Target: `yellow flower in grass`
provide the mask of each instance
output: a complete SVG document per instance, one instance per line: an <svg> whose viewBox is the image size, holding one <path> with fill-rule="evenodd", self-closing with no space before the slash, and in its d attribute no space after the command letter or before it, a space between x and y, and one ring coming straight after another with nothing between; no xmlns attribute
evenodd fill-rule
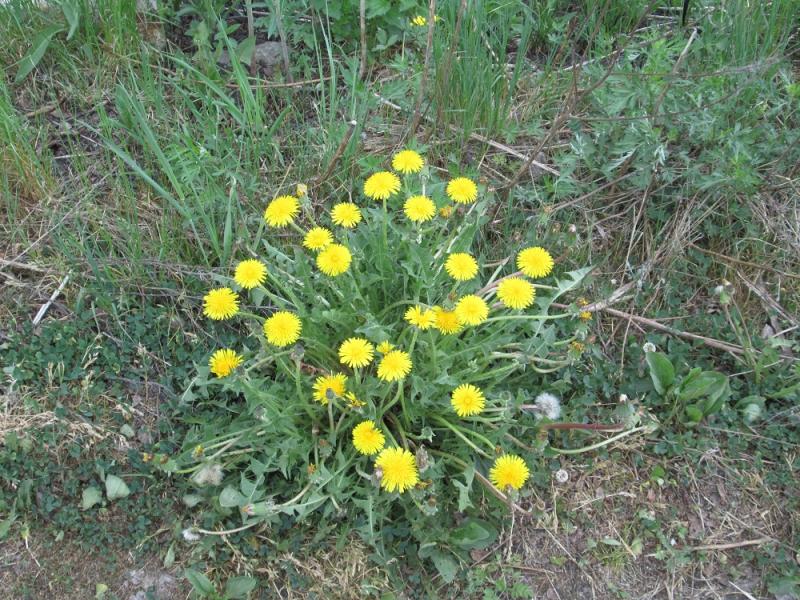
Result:
<svg viewBox="0 0 800 600"><path fill-rule="evenodd" d="M421 15L417 15L412 19L411 20L412 25L419 26L421 27L426 25L427 23L427 18Z"/></svg>
<svg viewBox="0 0 800 600"><path fill-rule="evenodd" d="M458 322L463 325L475 326L485 321L488 317L489 308L483 299L475 295L466 295L459 299L455 307L455 311Z"/></svg>
<svg viewBox="0 0 800 600"><path fill-rule="evenodd" d="M419 480L415 457L411 452L402 448L385 448L378 456L375 463L376 470L380 471L380 484L383 489L389 492L397 491L401 493L415 486Z"/></svg>
<svg viewBox="0 0 800 600"><path fill-rule="evenodd" d="M381 380L392 382L404 379L412 369L412 362L408 353L401 350L392 350L385 355L379 364L377 374Z"/></svg>
<svg viewBox="0 0 800 600"><path fill-rule="evenodd" d="M382 354L386 354L394 348L393 344L388 341L384 341L377 346L377 351Z"/></svg>
<svg viewBox="0 0 800 600"><path fill-rule="evenodd" d="M347 271L351 263L352 256L347 247L339 244L331 244L324 248L317 256L316 262L318 267L325 275L332 276L337 276Z"/></svg>
<svg viewBox="0 0 800 600"><path fill-rule="evenodd" d="M392 168L396 171L404 174L417 173L423 168L424 160L420 154L412 150L403 150L394 155L392 163Z"/></svg>
<svg viewBox="0 0 800 600"><path fill-rule="evenodd" d="M455 311L448 311L443 309L442 307L436 306L433 310L435 322L434 323L434 327L442 333L447 334L456 334L462 330L462 326L459 322Z"/></svg>
<svg viewBox="0 0 800 600"><path fill-rule="evenodd" d="M383 171L371 175L365 182L363 187L364 193L367 197L377 200L386 200L400 190L400 180L394 173L387 171Z"/></svg>
<svg viewBox="0 0 800 600"><path fill-rule="evenodd" d="M415 306L408 309L404 314L404 318L407 322L421 330L426 330L435 324L435 313L431 310L426 310L419 306Z"/></svg>
<svg viewBox="0 0 800 600"><path fill-rule="evenodd" d="M416 195L407 199L404 205L404 212L408 219L414 222L424 222L432 219L436 212L435 205L430 198L422 195Z"/></svg>
<svg viewBox="0 0 800 600"><path fill-rule="evenodd" d="M340 345L339 352L340 361L344 364L352 368L366 367L372 361L374 353L374 348L372 344L363 338L349 338Z"/></svg>
<svg viewBox="0 0 800 600"><path fill-rule="evenodd" d="M590 321L592 318L592 313L589 311L581 311L578 316L581 320L586 321Z"/></svg>
<svg viewBox="0 0 800 600"><path fill-rule="evenodd" d="M529 477L529 470L523 459L515 455L504 455L497 458L489 474L491 482L500 489L505 490L509 487L517 490L522 487Z"/></svg>
<svg viewBox="0 0 800 600"><path fill-rule="evenodd" d="M360 210L356 204L349 202L343 202L335 205L331 211L331 217L334 224L347 228L353 228L361 221L362 217Z"/></svg>
<svg viewBox="0 0 800 600"><path fill-rule="evenodd" d="M357 408L365 406L365 402L357 398L353 392L345 392L345 398L350 408Z"/></svg>
<svg viewBox="0 0 800 600"><path fill-rule="evenodd" d="M517 257L517 267L527 276L533 278L540 278L549 275L552 271L554 264L553 258L548 251L541 247L529 247L520 252Z"/></svg>
<svg viewBox="0 0 800 600"><path fill-rule="evenodd" d="M460 281L465 281L474 278L478 271L478 265L474 257L467 253L454 253L449 255L445 263L445 271L453 278Z"/></svg>
<svg viewBox="0 0 800 600"><path fill-rule="evenodd" d="M288 311L278 311L271 316L264 322L263 329L268 342L273 345L281 347L289 345L298 340L302 329L302 323L298 316Z"/></svg>
<svg viewBox="0 0 800 600"><path fill-rule="evenodd" d="M359 453L366 455L372 455L377 453L382 450L385 444L385 438L382 432L376 426L372 420L367 420L360 423L353 429L352 433L353 445Z"/></svg>
<svg viewBox="0 0 800 600"><path fill-rule="evenodd" d="M245 289L251 289L259 285L263 284L266 278L267 272L266 266L260 261L253 259L249 259L239 262L235 270L234 279L238 285Z"/></svg>
<svg viewBox="0 0 800 600"><path fill-rule="evenodd" d="M264 219L270 227L283 227L292 223L299 212L299 203L298 199L290 195L284 195L276 198L269 203L264 213Z"/></svg>
<svg viewBox="0 0 800 600"><path fill-rule="evenodd" d="M209 359L209 367L211 372L216 376L220 378L228 376L234 370L242 363L243 358L232 349L221 349L214 352Z"/></svg>
<svg viewBox="0 0 800 600"><path fill-rule="evenodd" d="M467 204L476 200L477 196L477 186L471 179L464 177L459 177L450 181L447 186L446 191L447 195L455 202L463 204Z"/></svg>
<svg viewBox="0 0 800 600"><path fill-rule="evenodd" d="M228 287L211 289L204 297L204 315L214 320L222 320L230 318L237 314L239 310L238 301L238 295Z"/></svg>
<svg viewBox="0 0 800 600"><path fill-rule="evenodd" d="M451 404L458 416L463 417L479 414L485 407L485 399L481 390L476 386L469 384L462 384L455 389L451 395Z"/></svg>
<svg viewBox="0 0 800 600"><path fill-rule="evenodd" d="M333 242L333 237L331 233L328 229L321 227L314 227L305 234L303 242L303 246L310 250L315 251L321 250L329 245Z"/></svg>
<svg viewBox="0 0 800 600"><path fill-rule="evenodd" d="M440 217L444 218L445 219L449 218L452 214L453 212L453 206L451 205L446 205L442 207L441 207L438 212Z"/></svg>
<svg viewBox="0 0 800 600"><path fill-rule="evenodd" d="M324 405L327 405L329 401L329 393L335 396L343 397L345 394L345 388L347 380L347 375L340 373L317 377L313 385L314 399Z"/></svg>
<svg viewBox="0 0 800 600"><path fill-rule="evenodd" d="M500 281L497 287L497 296L504 306L513 309L524 309L530 306L535 301L535 289L531 283L519 277L511 277Z"/></svg>

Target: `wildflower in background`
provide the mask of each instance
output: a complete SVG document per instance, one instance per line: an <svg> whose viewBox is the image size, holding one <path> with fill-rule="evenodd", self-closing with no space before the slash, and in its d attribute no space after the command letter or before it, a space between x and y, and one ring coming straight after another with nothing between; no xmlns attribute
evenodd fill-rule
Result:
<svg viewBox="0 0 800 600"><path fill-rule="evenodd" d="M366 367L372 361L374 353L374 348L372 344L363 338L349 338L340 345L339 352L340 361L344 364L352 368Z"/></svg>
<svg viewBox="0 0 800 600"><path fill-rule="evenodd" d="M400 180L394 173L387 171L383 171L371 175L365 182L363 188L364 194L368 197L377 200L386 200L400 190Z"/></svg>
<svg viewBox="0 0 800 600"><path fill-rule="evenodd" d="M592 319L592 313L589 311L581 311L578 315L579 319L580 319L584 321L588 321Z"/></svg>
<svg viewBox="0 0 800 600"><path fill-rule="evenodd" d="M459 177L450 181L447 186L446 191L447 195L455 202L463 204L467 204L476 200L477 196L477 186L471 179L464 177Z"/></svg>
<svg viewBox="0 0 800 600"><path fill-rule="evenodd" d="M386 354L394 348L393 344L388 341L384 341L377 346L377 351L382 354Z"/></svg>
<svg viewBox="0 0 800 600"><path fill-rule="evenodd" d="M316 472L317 468L315 463L309 463L307 466L307 474L309 477L312 476Z"/></svg>
<svg viewBox="0 0 800 600"><path fill-rule="evenodd" d="M331 211L331 217L334 224L347 228L353 228L361 221L362 217L360 210L356 204L349 202L343 202L335 205Z"/></svg>
<svg viewBox="0 0 800 600"><path fill-rule="evenodd" d="M239 310L238 301L238 295L228 287L211 289L204 297L204 315L214 320L222 320L230 318L237 314Z"/></svg>
<svg viewBox="0 0 800 600"><path fill-rule="evenodd" d="M424 160L420 154L412 150L403 150L394 155L392 163L392 168L396 171L405 174L417 173L424 167Z"/></svg>
<svg viewBox="0 0 800 600"><path fill-rule="evenodd" d="M353 445L359 453L366 455L372 455L377 453L382 450L385 444L385 438L382 432L376 426L372 420L367 420L360 423L353 429L352 433Z"/></svg>
<svg viewBox="0 0 800 600"><path fill-rule="evenodd" d="M239 262L235 270L234 279L236 283L244 289L251 289L264 283L267 273L267 268L263 263L255 259L249 259Z"/></svg>
<svg viewBox="0 0 800 600"><path fill-rule="evenodd" d="M414 222L420 223L432 219L436 212L435 205L431 199L422 195L416 195L407 199L404 205L404 212L408 219Z"/></svg>
<svg viewBox="0 0 800 600"><path fill-rule="evenodd" d="M333 242L333 237L331 233L328 229L321 227L314 227L305 234L303 242L303 246L312 251L317 251L325 248Z"/></svg>
<svg viewBox="0 0 800 600"><path fill-rule="evenodd" d="M296 196L299 198L305 197L308 193L308 187L306 184L302 183L298 183L296 187Z"/></svg>
<svg viewBox="0 0 800 600"><path fill-rule="evenodd" d="M529 477L530 472L523 459L515 455L504 455L497 458L489 474L492 483L501 490L505 490L509 487L518 490L522 487Z"/></svg>
<svg viewBox="0 0 800 600"><path fill-rule="evenodd" d="M529 247L520 252L517 257L517 267L527 276L533 278L540 278L549 275L552 271L554 263L552 257L548 251L541 247Z"/></svg>
<svg viewBox="0 0 800 600"><path fill-rule="evenodd" d="M524 309L530 306L535 300L535 289L531 283L519 277L510 277L499 282L497 288L497 296L504 306L513 309Z"/></svg>
<svg viewBox="0 0 800 600"><path fill-rule="evenodd" d="M401 493L415 486L418 482L419 478L414 455L402 448L385 448L378 456L375 463L376 470L381 470L380 487L389 492L397 491Z"/></svg>
<svg viewBox="0 0 800 600"><path fill-rule="evenodd" d="M645 353L656 352L657 350L656 346L651 342L646 342L643 346L642 348Z"/></svg>
<svg viewBox="0 0 800 600"><path fill-rule="evenodd" d="M475 295L466 295L459 299L455 307L455 311L458 322L462 325L476 326L485 321L488 317L489 308L484 300Z"/></svg>
<svg viewBox="0 0 800 600"><path fill-rule="evenodd" d="M481 390L476 386L469 384L462 384L455 389L451 395L451 405L459 417L464 417L478 414L485 408L485 399Z"/></svg>
<svg viewBox="0 0 800 600"><path fill-rule="evenodd" d="M447 334L456 334L462 330L462 326L459 322L455 311L445 311L442 307L436 306L433 308L434 320L434 327L442 333Z"/></svg>
<svg viewBox="0 0 800 600"><path fill-rule="evenodd" d="M195 484L201 487L208 485L218 485L222 482L224 475L221 465L215 463L211 463L205 465L196 472L192 478Z"/></svg>
<svg viewBox="0 0 800 600"><path fill-rule="evenodd" d="M212 373L219 378L226 377L243 362L243 358L232 349L221 349L214 352L209 359L209 368Z"/></svg>
<svg viewBox="0 0 800 600"><path fill-rule="evenodd" d="M585 344L577 340L570 342L570 350L578 355L582 353L586 348Z"/></svg>
<svg viewBox="0 0 800 600"><path fill-rule="evenodd" d="M450 217L452 215L453 209L452 205L445 205L439 209L439 216L446 219Z"/></svg>
<svg viewBox="0 0 800 600"><path fill-rule="evenodd" d="M467 253L454 253L449 255L445 263L445 271L453 278L460 281L465 281L474 278L478 271L478 265L474 257Z"/></svg>
<svg viewBox="0 0 800 600"><path fill-rule="evenodd" d="M283 347L292 344L298 340L302 329L302 323L298 316L288 311L278 311L266 320L263 326L264 333L269 343L279 347Z"/></svg>
<svg viewBox="0 0 800 600"><path fill-rule="evenodd" d="M576 301L577 306L582 307L588 306L589 305L589 301L585 298L583 297L579 297Z"/></svg>
<svg viewBox="0 0 800 600"><path fill-rule="evenodd" d="M379 364L377 374L381 380L390 382L404 379L412 369L412 362L408 353L401 350L392 350L385 355Z"/></svg>
<svg viewBox="0 0 800 600"><path fill-rule="evenodd" d="M340 275L347 271L351 263L352 256L348 248L340 244L331 244L324 248L317 256L316 262L318 267L324 274L332 277Z"/></svg>
<svg viewBox="0 0 800 600"><path fill-rule="evenodd" d="M555 421L561 417L561 403L558 397L552 394L544 392L539 394L536 398L534 402L537 412L551 420Z"/></svg>
<svg viewBox="0 0 800 600"><path fill-rule="evenodd" d="M198 459L204 456L205 450L203 446L199 444L193 449L192 453L192 457L196 459Z"/></svg>
<svg viewBox="0 0 800 600"><path fill-rule="evenodd" d="M290 195L284 195L276 198L269 203L264 213L264 219L270 227L283 227L292 223L299 212L299 204L298 199Z"/></svg>
<svg viewBox="0 0 800 600"><path fill-rule="evenodd" d="M427 18L421 15L418 15L411 19L412 26L413 25L422 27L427 24Z"/></svg>
<svg viewBox="0 0 800 600"><path fill-rule="evenodd" d="M345 398L350 408L357 408L365 406L365 402L357 398L353 392L345 392Z"/></svg>
<svg viewBox="0 0 800 600"><path fill-rule="evenodd" d="M421 330L426 330L435 324L435 313L431 310L423 310L422 307L414 306L407 310L404 315L404 319Z"/></svg>
<svg viewBox="0 0 800 600"><path fill-rule="evenodd" d="M329 392L336 396L343 397L345 394L345 388L347 380L347 375L340 373L317 377L313 385L314 399L324 405L327 405L329 401Z"/></svg>

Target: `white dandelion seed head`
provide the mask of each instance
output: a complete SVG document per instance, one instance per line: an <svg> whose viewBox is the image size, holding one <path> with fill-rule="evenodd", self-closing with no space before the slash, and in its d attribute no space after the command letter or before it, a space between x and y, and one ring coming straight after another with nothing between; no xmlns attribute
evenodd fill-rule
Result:
<svg viewBox="0 0 800 600"><path fill-rule="evenodd" d="M544 416L551 420L557 420L561 414L561 401L554 395L546 392L538 395L535 400L534 403L538 412Z"/></svg>
<svg viewBox="0 0 800 600"><path fill-rule="evenodd" d="M554 476L557 483L561 484L565 484L569 479L569 473L564 469L560 469L556 471Z"/></svg>
<svg viewBox="0 0 800 600"><path fill-rule="evenodd" d="M196 533L190 528L185 528L182 532L183 539L187 542L194 542L200 540L200 535Z"/></svg>
<svg viewBox="0 0 800 600"><path fill-rule="evenodd" d="M643 351L646 353L656 352L657 348L656 347L653 343L649 342L648 342L643 345Z"/></svg>
<svg viewBox="0 0 800 600"><path fill-rule="evenodd" d="M626 403L629 401L629 397L625 394L620 394L618 400L620 404Z"/></svg>
<svg viewBox="0 0 800 600"><path fill-rule="evenodd" d="M208 485L215 486L221 484L224 474L221 465L215 463L205 465L196 472L193 478L195 484L201 487Z"/></svg>

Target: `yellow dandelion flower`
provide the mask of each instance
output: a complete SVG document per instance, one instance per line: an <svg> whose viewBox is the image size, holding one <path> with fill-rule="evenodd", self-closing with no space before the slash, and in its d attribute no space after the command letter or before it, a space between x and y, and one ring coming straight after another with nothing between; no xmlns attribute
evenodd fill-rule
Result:
<svg viewBox="0 0 800 600"><path fill-rule="evenodd" d="M394 155L392 163L392 168L396 171L404 174L417 173L424 167L424 160L420 154L412 150L403 150Z"/></svg>
<svg viewBox="0 0 800 600"><path fill-rule="evenodd" d="M211 289L204 297L204 315L214 320L222 320L230 318L237 314L239 310L238 301L238 295L228 287Z"/></svg>
<svg viewBox="0 0 800 600"><path fill-rule="evenodd" d="M273 345L281 347L289 345L295 342L299 339L302 328L302 323L298 316L288 311L278 311L271 316L264 322L263 329L268 342Z"/></svg>
<svg viewBox="0 0 800 600"><path fill-rule="evenodd" d="M402 448L386 448L380 452L375 463L376 470L379 470L381 475L380 484L383 489L389 492L397 491L401 493L415 486L419 480L415 457L411 452Z"/></svg>
<svg viewBox="0 0 800 600"><path fill-rule="evenodd" d="M513 309L524 309L530 306L535 301L535 288L530 282L518 277L511 277L500 281L497 287L497 295L504 306Z"/></svg>
<svg viewBox="0 0 800 600"><path fill-rule="evenodd" d="M517 490L522 487L529 477L529 470L523 459L515 455L504 455L497 458L489 474L491 480L499 489L504 490L509 487Z"/></svg>
<svg viewBox="0 0 800 600"><path fill-rule="evenodd" d="M212 373L219 378L225 377L229 375L243 362L243 358L232 349L221 349L214 352L209 359L209 368Z"/></svg>
<svg viewBox="0 0 800 600"><path fill-rule="evenodd" d="M331 211L331 217L334 224L347 228L353 228L361 221L362 217L360 210L356 204L349 202L343 202L335 205Z"/></svg>
<svg viewBox="0 0 800 600"><path fill-rule="evenodd" d="M251 289L259 285L263 284L266 278L267 272L266 266L260 261L253 259L249 259L239 262L235 270L234 279L238 285L245 289Z"/></svg>
<svg viewBox="0 0 800 600"><path fill-rule="evenodd" d="M414 222L424 222L432 219L436 212L435 205L431 199L422 195L416 195L407 199L404 205L404 212L408 219Z"/></svg>
<svg viewBox="0 0 800 600"><path fill-rule="evenodd" d="M347 375L340 373L321 376L316 378L313 387L313 399L326 406L330 400L330 395L342 397L345 395L345 388L347 380Z"/></svg>
<svg viewBox="0 0 800 600"><path fill-rule="evenodd" d="M366 367L372 361L374 354L374 348L372 344L363 338L349 338L340 345L339 352L340 361L344 364L352 368Z"/></svg>
<svg viewBox="0 0 800 600"><path fill-rule="evenodd" d="M331 244L324 248L317 256L316 262L319 269L325 274L329 276L337 276L347 271L351 263L352 256L347 247L339 244Z"/></svg>
<svg viewBox="0 0 800 600"><path fill-rule="evenodd" d="M321 227L314 227L306 233L303 242L303 246L310 250L315 251L321 250L329 245L333 242L333 237L331 233L328 229Z"/></svg>
<svg viewBox="0 0 800 600"><path fill-rule="evenodd" d="M407 310L404 315L404 319L421 330L426 330L435 324L435 313L431 310L424 310L418 306L414 306Z"/></svg>
<svg viewBox="0 0 800 600"><path fill-rule="evenodd" d="M290 195L284 195L276 198L269 203L264 213L264 219L270 227L283 227L292 223L299 212L299 204L298 199Z"/></svg>
<svg viewBox="0 0 800 600"><path fill-rule="evenodd" d="M467 204L476 200L477 196L477 186L471 179L464 177L459 177L450 181L447 186L446 191L447 195L455 202L463 204Z"/></svg>
<svg viewBox="0 0 800 600"><path fill-rule="evenodd" d="M421 15L418 15L411 19L411 24L417 26L422 27L426 25L427 23L427 18Z"/></svg>
<svg viewBox="0 0 800 600"><path fill-rule="evenodd" d="M475 326L485 321L488 317L489 308L483 299L475 295L466 295L458 300L455 307L455 312L459 323L463 325Z"/></svg>
<svg viewBox="0 0 800 600"><path fill-rule="evenodd" d="M445 205L439 209L439 216L445 219L449 218L452 215L453 211L453 206L451 205Z"/></svg>
<svg viewBox="0 0 800 600"><path fill-rule="evenodd" d="M386 354L394 348L394 345L388 341L384 341L377 346L377 351L382 354Z"/></svg>
<svg viewBox="0 0 800 600"><path fill-rule="evenodd" d="M520 252L517 257L517 267L527 276L533 278L539 278L544 277L550 274L553 268L554 262L552 257L548 251L541 247L529 247Z"/></svg>
<svg viewBox="0 0 800 600"><path fill-rule="evenodd" d="M580 297L576 300L576 304L580 307L584 307L589 305L589 301L584 297Z"/></svg>
<svg viewBox="0 0 800 600"><path fill-rule="evenodd" d="M371 175L365 182L363 188L364 194L368 197L377 200L386 200L400 190L400 180L394 173L387 171L383 171Z"/></svg>
<svg viewBox="0 0 800 600"><path fill-rule="evenodd" d="M360 423L353 429L352 434L353 445L359 453L366 455L372 455L377 453L382 450L385 444L385 438L382 432L376 426L372 420L367 420Z"/></svg>
<svg viewBox="0 0 800 600"><path fill-rule="evenodd" d="M455 311L447 311L437 305L433 310L435 322L434 323L434 327L442 333L447 334L455 334L461 331L462 326L459 322Z"/></svg>
<svg viewBox="0 0 800 600"><path fill-rule="evenodd" d="M464 417L478 414L485 408L485 399L481 390L476 386L469 384L462 384L455 389L451 395L451 405L459 417Z"/></svg>
<svg viewBox="0 0 800 600"><path fill-rule="evenodd" d="M412 369L412 362L408 353L401 350L393 350L384 355L379 364L377 374L380 379L386 381L398 381L404 379Z"/></svg>
<svg viewBox="0 0 800 600"><path fill-rule="evenodd" d="M474 278L478 271L478 265L474 257L467 253L454 253L449 255L445 263L445 269L450 276L455 279L461 281L465 281Z"/></svg>
<svg viewBox="0 0 800 600"><path fill-rule="evenodd" d="M585 344L579 341L574 341L570 342L570 349L574 352L578 354L580 354L584 351L586 347Z"/></svg>
<svg viewBox="0 0 800 600"><path fill-rule="evenodd" d="M365 402L357 398L353 392L345 392L345 398L350 408L358 408L364 406Z"/></svg>
<svg viewBox="0 0 800 600"><path fill-rule="evenodd" d="M592 319L592 313L589 311L581 311L578 316L581 320L586 321L588 321Z"/></svg>

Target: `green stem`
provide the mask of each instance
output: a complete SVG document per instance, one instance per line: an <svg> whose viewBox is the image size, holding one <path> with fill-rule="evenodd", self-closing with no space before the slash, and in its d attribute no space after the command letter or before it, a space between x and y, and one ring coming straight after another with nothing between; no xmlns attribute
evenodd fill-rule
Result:
<svg viewBox="0 0 800 600"><path fill-rule="evenodd" d="M459 437L463 441L474 450L478 453L486 458L491 458L490 455L485 452L476 445L470 440L456 427L450 423L446 419L439 417L435 417L434 420L435 420L444 426L449 429Z"/></svg>
<svg viewBox="0 0 800 600"><path fill-rule="evenodd" d="M641 426L623 432L605 440L596 443L589 446L573 449L562 449L551 446L548 447L559 454L568 455L574 455L595 450L610 444L618 440L638 432L650 429L646 426Z"/></svg>
<svg viewBox="0 0 800 600"><path fill-rule="evenodd" d="M572 317L572 315L568 313L559 313L561 314L549 315L503 315L489 318L483 323L495 322L509 320L554 320Z"/></svg>

